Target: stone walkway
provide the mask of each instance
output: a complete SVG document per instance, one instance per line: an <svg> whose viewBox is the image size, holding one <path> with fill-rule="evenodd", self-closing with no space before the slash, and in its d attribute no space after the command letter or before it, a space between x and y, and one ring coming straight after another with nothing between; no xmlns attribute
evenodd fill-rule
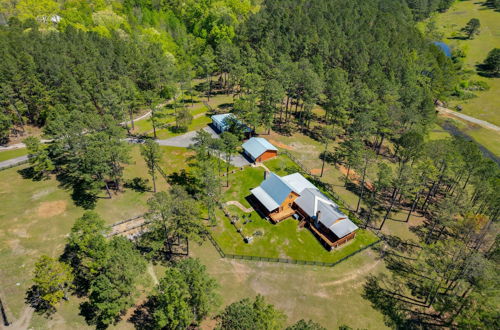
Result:
<svg viewBox="0 0 500 330"><path fill-rule="evenodd" d="M240 203L241 202L235 201L229 201L223 204L226 206L231 205L238 207L241 210L246 213L250 213L254 211L254 209L252 208L247 208Z"/></svg>

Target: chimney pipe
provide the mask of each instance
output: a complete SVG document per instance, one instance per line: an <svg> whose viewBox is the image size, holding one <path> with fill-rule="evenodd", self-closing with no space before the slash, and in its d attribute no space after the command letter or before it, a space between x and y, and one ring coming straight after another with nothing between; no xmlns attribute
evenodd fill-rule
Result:
<svg viewBox="0 0 500 330"><path fill-rule="evenodd" d="M317 228L319 227L319 223L320 213L321 213L319 209L316 213L316 215L314 219L314 224Z"/></svg>

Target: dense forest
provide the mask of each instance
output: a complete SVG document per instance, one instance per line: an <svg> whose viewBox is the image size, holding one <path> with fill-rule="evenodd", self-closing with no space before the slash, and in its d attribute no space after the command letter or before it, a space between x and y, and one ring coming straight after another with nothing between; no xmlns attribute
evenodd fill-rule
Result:
<svg viewBox="0 0 500 330"><path fill-rule="evenodd" d="M100 190L120 189L124 166L130 161L128 137L133 137L124 122L149 109L154 130L157 109L171 100L191 93L193 80L197 79L200 95L208 100L216 93L232 96L230 111L259 132L308 135L326 147L319 160L346 167L345 185L353 188L359 198L354 214L362 227L380 231L395 209L409 209L407 220L418 211L426 221L416 230L419 242L405 242L395 236L383 237L386 248L379 251L389 270L385 276L371 277L364 287L364 297L384 314L386 324L394 328L415 329L430 327L471 328L498 328L497 292L498 244L495 221L500 213L500 171L496 163L484 158L477 146L460 138L429 140L427 135L435 124L435 102L452 95L457 83L457 65L416 28L416 23L437 11L444 11L454 2L450 0L262 0L122 0L61 1L47 0L0 0L0 143L6 143L16 135L24 136L26 125L40 127L51 141L46 149L37 137L24 140L30 152L31 169L39 179L55 172L65 187L72 186L74 200L85 208L93 208ZM222 154L226 156L226 183L229 187L229 163L240 142L239 134L224 133L218 142L202 131L197 132L190 162L193 177L182 187L174 186L167 192L156 192L155 175L162 152L151 138L141 146L141 154L152 177L155 193L148 203L147 219L152 229L134 246L124 239L105 239L106 227L97 213L87 212L74 224L61 260L42 258L37 265L38 288L44 284L43 273L65 273L44 311L52 312L70 289L89 299L83 304L90 309L88 323L104 328L119 321L120 313L132 305L131 297L139 275L145 271L144 257L166 265L166 272L145 306L153 310L151 324L158 328L185 328L200 321L219 305L215 281L205 274L205 268L193 259L172 262L163 259L175 241L201 241L206 228L198 221L205 212L212 221L221 195ZM229 305L219 316L220 329L234 329L236 324L263 324L262 329L284 329L285 316L258 296L253 302L247 299ZM322 329L319 325L302 320L289 329ZM351 169L362 175L356 182L349 182ZM331 153L327 147L335 141L339 146Z"/></svg>
<svg viewBox="0 0 500 330"><path fill-rule="evenodd" d="M270 1L258 4L247 1L202 1L164 2L131 0L123 1L57 2L45 0L34 6L28 0L22 0L14 6L15 1L3 1L4 16L11 17L10 25L1 29L2 56L7 60L2 62L1 101L2 105L1 136L5 143L12 128L22 131L25 124L44 126L48 118L70 111L114 112L113 118L123 120L125 109L147 104L152 94L165 100L173 96L176 83L207 74L221 73L225 75L224 86L228 89L238 85L241 90L261 90L263 80L271 86L268 97L277 98L283 89L287 97L298 101L304 113L300 118L308 121L310 105L321 102L338 123L354 118L356 113L364 113L364 117L377 118L376 130L381 132L392 126L401 124L407 128L416 123L425 124L432 121L432 99L445 95L452 74L448 63L442 54L416 31L412 22L412 13L404 2L374 1L329 2L315 1L310 2L292 1L286 4ZM428 2L431 11L445 4ZM60 23L54 23L48 18L61 14ZM409 6L418 11L422 4L413 1ZM261 4L265 9L255 14ZM398 118L398 122L391 122L390 118Z"/></svg>

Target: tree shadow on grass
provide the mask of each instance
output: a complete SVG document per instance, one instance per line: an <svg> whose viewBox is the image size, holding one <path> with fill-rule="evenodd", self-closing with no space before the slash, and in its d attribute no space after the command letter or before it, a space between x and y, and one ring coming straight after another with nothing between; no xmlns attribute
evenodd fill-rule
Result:
<svg viewBox="0 0 500 330"><path fill-rule="evenodd" d="M40 181L45 178L44 177L38 173L35 172L33 168L34 167L26 167L28 168L24 168L17 171L22 177L23 179L27 179L35 181Z"/></svg>
<svg viewBox="0 0 500 330"><path fill-rule="evenodd" d="M217 107L221 110L223 110L232 109L234 107L234 103L224 103L222 104L221 104Z"/></svg>
<svg viewBox="0 0 500 330"><path fill-rule="evenodd" d="M127 321L133 324L136 329L141 329L148 330L155 329L154 322L153 314L155 310L156 306L155 302L153 297L149 297L147 301L141 305L137 307L133 314Z"/></svg>
<svg viewBox="0 0 500 330"><path fill-rule="evenodd" d="M178 185L184 187L186 190L190 195L194 195L199 192L199 190L197 186L197 181L195 177L190 174L184 169L183 169L179 172L174 172L168 176L168 183L171 185Z"/></svg>
<svg viewBox="0 0 500 330"><path fill-rule="evenodd" d="M36 313L45 317L48 318L56 312L56 309L44 300L42 299L41 294L37 286L33 285L27 290L25 297L25 303L34 309Z"/></svg>
<svg viewBox="0 0 500 330"><path fill-rule="evenodd" d="M487 64L481 63L483 64L477 64L476 67L477 74L483 77L488 78L496 78L500 75L490 72L490 68Z"/></svg>
<svg viewBox="0 0 500 330"><path fill-rule="evenodd" d="M86 189L79 185L75 185L74 187L73 185L73 191L71 195L72 198L76 206L83 207L81 208L88 209L94 209L96 205L98 197L94 194L90 193Z"/></svg>
<svg viewBox="0 0 500 330"><path fill-rule="evenodd" d="M149 185L149 181L150 180L139 177L133 177L135 178L126 181L124 185L125 188L128 188L140 193L145 193L143 192L151 191L151 189Z"/></svg>
<svg viewBox="0 0 500 330"><path fill-rule="evenodd" d="M87 301L80 303L80 311L79 315L83 316L88 325L95 325L97 330L98 329L105 329L106 327L99 323L97 319L97 312L95 308Z"/></svg>

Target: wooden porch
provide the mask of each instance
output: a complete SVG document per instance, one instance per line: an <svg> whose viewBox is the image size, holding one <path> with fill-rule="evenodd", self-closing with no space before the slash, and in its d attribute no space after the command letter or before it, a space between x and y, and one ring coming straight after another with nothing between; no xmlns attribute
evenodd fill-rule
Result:
<svg viewBox="0 0 500 330"><path fill-rule="evenodd" d="M355 237L355 232L353 232L349 234L342 238L335 240L324 234L313 225L315 224L309 223L309 227L314 234L319 238L327 245L331 248L336 248L341 245L344 244Z"/></svg>
<svg viewBox="0 0 500 330"><path fill-rule="evenodd" d="M291 216L297 212L293 209L291 208L287 208L280 211L276 211L272 213L269 214L270 219L275 223L277 223Z"/></svg>

